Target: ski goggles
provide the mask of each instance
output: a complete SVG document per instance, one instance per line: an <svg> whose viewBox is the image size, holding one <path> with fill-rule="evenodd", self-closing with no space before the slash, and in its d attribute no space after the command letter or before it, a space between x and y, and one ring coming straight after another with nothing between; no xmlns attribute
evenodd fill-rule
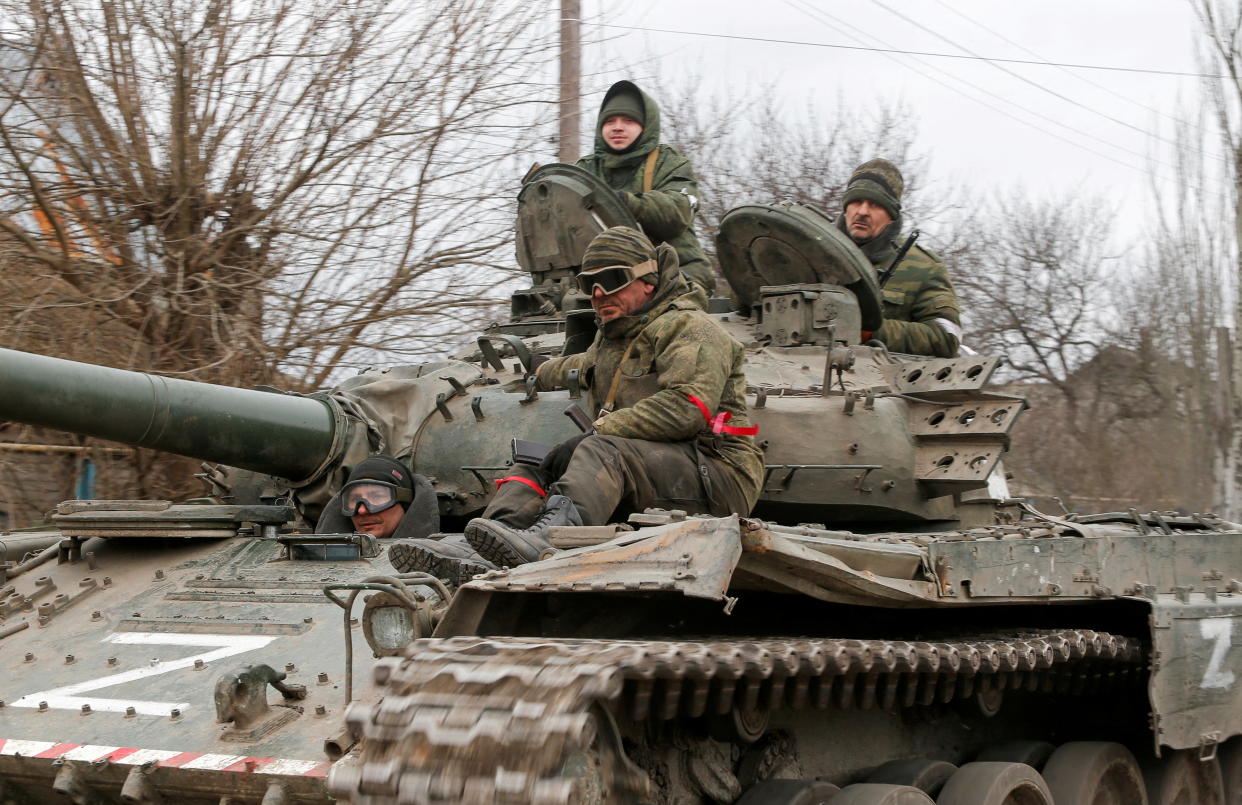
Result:
<svg viewBox="0 0 1242 805"><path fill-rule="evenodd" d="M585 296L593 296L594 289L598 288L606 295L614 294L639 279L655 275L658 270L657 261L653 259L633 266L622 265L610 266L580 272L575 279L579 289Z"/></svg>
<svg viewBox="0 0 1242 805"><path fill-rule="evenodd" d="M361 506L365 504L367 511L373 514L386 510L399 503L407 503L413 500L413 493L409 489L382 482L371 480L359 480L346 485L341 491L341 511L347 517L358 516Z"/></svg>

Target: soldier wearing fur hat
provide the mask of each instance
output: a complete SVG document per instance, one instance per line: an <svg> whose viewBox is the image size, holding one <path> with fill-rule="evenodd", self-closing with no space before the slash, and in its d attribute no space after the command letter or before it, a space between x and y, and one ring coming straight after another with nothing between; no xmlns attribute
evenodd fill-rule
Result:
<svg viewBox="0 0 1242 805"><path fill-rule="evenodd" d="M945 266L933 252L915 244L897 263L883 289L883 326L874 335L893 352L954 358L958 353L961 335L958 301ZM851 237L879 272L887 271L898 254L902 227L901 200L905 180L896 166L887 160L878 158L864 163L853 171L843 198L844 213L837 218L837 227Z"/></svg>
<svg viewBox="0 0 1242 805"><path fill-rule="evenodd" d="M507 567L538 559L549 547L547 529L560 525L601 525L652 506L715 514L748 513L758 497L764 467L744 399L743 348L703 311L704 292L682 277L674 250L668 243L655 247L645 235L631 228L615 227L602 232L588 245L577 280L583 293L590 296L599 326L594 342L585 352L551 359L536 368L539 389L565 388L570 370L578 370L595 420L595 432L558 445L539 467L515 465L511 475L498 481L498 490L482 516L467 524L465 537L484 558Z"/></svg>
<svg viewBox="0 0 1242 805"><path fill-rule="evenodd" d="M577 165L598 177L617 192L638 221L646 235L656 244L667 243L675 249L682 272L710 296L715 288L715 277L695 234L693 220L697 211L699 194L696 177L688 160L673 146L660 143L660 117L658 104L631 82L619 81L608 90L601 105L595 131L594 152L578 161Z"/></svg>

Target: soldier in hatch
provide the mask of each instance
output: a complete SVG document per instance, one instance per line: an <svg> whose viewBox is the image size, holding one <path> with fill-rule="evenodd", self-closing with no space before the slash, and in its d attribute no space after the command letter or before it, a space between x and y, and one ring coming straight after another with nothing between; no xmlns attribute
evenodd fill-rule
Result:
<svg viewBox="0 0 1242 805"><path fill-rule="evenodd" d="M956 357L961 337L958 301L945 266L934 253L915 244L902 258L883 288L883 326L873 335L893 352L944 357ZM901 203L904 181L899 169L888 160L877 158L859 165L852 174L843 198L844 213L837 218L837 227L851 237L880 274L889 269L900 248L902 224Z"/></svg>
<svg viewBox="0 0 1242 805"><path fill-rule="evenodd" d="M764 469L744 399L743 348L703 311L704 291L682 277L673 247L666 243L656 248L644 234L630 228L616 227L603 231L588 245L577 281L583 293L589 295L600 326L594 341L584 353L550 359L536 369L539 389L565 388L569 371L578 370L589 395L590 410L597 413L596 434L580 436L558 445L538 468L515 464L512 475L502 479L484 514L467 524L465 538L486 559L507 567L535 560L549 547L548 528L559 525L601 525L652 506L721 515L748 513L758 498Z"/></svg>
<svg viewBox="0 0 1242 805"><path fill-rule="evenodd" d="M689 161L672 146L660 143L660 118L657 104L630 81L619 81L609 88L603 100L595 129L594 152L578 161L577 165L593 174L618 193L638 221L646 235L656 244L667 243L675 249L681 271L710 296L715 289L715 277L694 232L693 220L698 208L697 182Z"/></svg>
<svg viewBox="0 0 1242 805"><path fill-rule="evenodd" d="M350 522L354 531L385 540L396 537L389 545L389 561L400 571L422 570L459 585L478 573L496 568L476 555L460 536L450 535L439 538L421 537L438 529L438 511L434 491L426 480L410 472L404 464L391 456L375 455L360 461L350 474L339 495L340 514ZM330 517L326 511L317 528L319 532L342 530L334 512ZM423 548L425 544L433 546L430 552Z"/></svg>

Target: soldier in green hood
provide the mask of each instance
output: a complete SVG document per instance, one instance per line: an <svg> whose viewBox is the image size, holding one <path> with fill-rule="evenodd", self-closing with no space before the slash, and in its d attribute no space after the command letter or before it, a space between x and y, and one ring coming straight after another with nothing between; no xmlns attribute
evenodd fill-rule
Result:
<svg viewBox="0 0 1242 805"><path fill-rule="evenodd" d="M660 142L660 117L658 105L632 82L620 81L609 88L602 102L595 130L594 153L579 160L577 165L598 177L617 192L637 219L645 233L656 244L667 243L675 249L682 272L710 296L715 288L715 277L694 232L693 220L698 208L699 193L695 176L689 161L674 147Z"/></svg>
<svg viewBox="0 0 1242 805"><path fill-rule="evenodd" d="M883 289L883 326L873 335L893 352L954 358L958 353L961 335L958 301L946 268L935 253L915 244L900 260ZM853 171L843 198L844 213L836 220L837 227L851 237L878 272L886 272L899 251L902 226L901 203L904 180L896 165L878 157L864 163Z"/></svg>
<svg viewBox="0 0 1242 805"><path fill-rule="evenodd" d="M595 432L558 445L538 467L516 464L511 475L502 479L482 518L473 519L464 530L467 541L485 558L507 567L537 559L551 547L546 534L551 526L604 524L651 506L720 515L748 513L758 498L764 468L744 399L743 348L704 312L705 293L681 274L674 249L667 243L656 248L644 234L626 227L613 227L595 237L586 250L577 280L583 293L590 296L599 327L592 345L583 353L554 358L538 366L536 374L540 390L566 388L570 371L577 371L596 419Z"/></svg>

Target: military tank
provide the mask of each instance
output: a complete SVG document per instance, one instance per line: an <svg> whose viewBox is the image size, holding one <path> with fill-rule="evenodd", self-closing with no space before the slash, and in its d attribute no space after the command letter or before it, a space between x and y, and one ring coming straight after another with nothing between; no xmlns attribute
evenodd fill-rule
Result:
<svg viewBox="0 0 1242 805"><path fill-rule="evenodd" d="M487 573L452 592L434 578L393 572L380 541L311 531L352 464L371 452L393 452L433 483L440 528L452 532L484 507L492 482L510 466L512 437L551 444L577 432L565 412L583 391L537 392L524 380L533 354L571 352L590 342L588 302L572 289L576 254L602 226L632 222L608 190L569 166L548 166L530 176L519 199L518 258L534 282L513 296L510 320L488 329L461 359L364 374L309 396L216 387L0 351L0 416L221 462L203 472L211 494L197 502L64 502L39 553L7 569L1 597L0 800L19 802L185 801L411 803L829 803L839 805L1242 802L1242 758L1233 621L1242 596L1241 527L1212 517L1153 512L1047 516L1006 495L1000 461L1023 400L986 390L996 358L918 359L857 341L878 325L883 301L871 267L817 210L788 203L734 209L722 222L718 253L735 298L712 305L719 322L747 347L749 395L768 469L760 501L751 516L716 518L649 509L610 526L554 530L557 553L537 563Z"/></svg>

